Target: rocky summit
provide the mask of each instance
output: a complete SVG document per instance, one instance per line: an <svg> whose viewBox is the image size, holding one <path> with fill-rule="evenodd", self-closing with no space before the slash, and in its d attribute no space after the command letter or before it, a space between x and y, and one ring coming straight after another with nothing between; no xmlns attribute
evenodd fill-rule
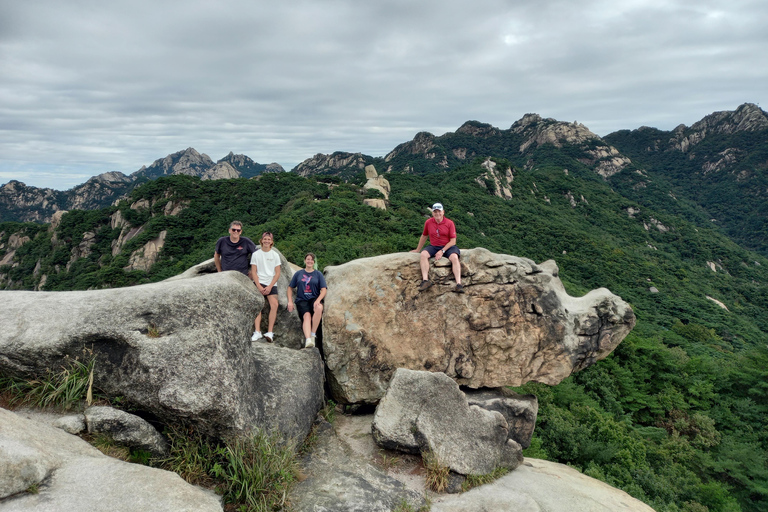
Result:
<svg viewBox="0 0 768 512"><path fill-rule="evenodd" d="M597 289L580 298L568 296L560 280L556 264L552 260L539 265L528 259L498 254L478 248L462 251L462 278L465 294L454 293L454 283L447 258L435 263L431 278L436 284L422 293L416 290L421 279L417 253L400 253L362 259L325 269L328 287L335 292L327 296L324 320L324 348L329 382L335 399L344 403L376 403L383 397L389 382L397 368L443 372L460 384L471 388L517 386L531 380L551 385L607 356L635 326L635 316L629 305L606 289Z"/></svg>
<svg viewBox="0 0 768 512"><path fill-rule="evenodd" d="M256 427L279 430L285 437L303 439L310 430L313 419L323 403L323 366L318 350L294 350L269 344L251 344L254 317L265 301L248 278L237 272L231 271L119 289L76 292L4 292L4 306L0 321L0 373L22 377L45 376L50 368L59 370L69 359L94 360L94 388L111 397L120 396L135 409L145 411L166 422L188 422L204 432L218 436L246 432Z"/></svg>

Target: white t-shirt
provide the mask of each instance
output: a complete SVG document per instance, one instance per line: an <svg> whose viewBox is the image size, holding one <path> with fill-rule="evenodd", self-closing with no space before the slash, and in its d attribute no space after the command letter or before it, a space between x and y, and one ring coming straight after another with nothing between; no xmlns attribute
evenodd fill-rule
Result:
<svg viewBox="0 0 768 512"><path fill-rule="evenodd" d="M257 265L258 282L263 285L269 285L274 277L275 273L275 268L280 265L280 257L275 250L264 251L260 249L252 254L250 265Z"/></svg>

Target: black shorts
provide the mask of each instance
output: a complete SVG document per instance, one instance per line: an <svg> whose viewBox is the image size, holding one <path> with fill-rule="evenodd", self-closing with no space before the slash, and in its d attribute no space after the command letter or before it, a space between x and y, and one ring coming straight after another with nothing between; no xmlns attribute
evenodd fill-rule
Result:
<svg viewBox="0 0 768 512"><path fill-rule="evenodd" d="M430 255L430 257L434 257L438 251L442 250L442 246L427 245L423 250L428 252ZM443 256L448 258L451 254L455 254L460 257L460 251L456 245L452 245L448 250L444 252Z"/></svg>
<svg viewBox="0 0 768 512"><path fill-rule="evenodd" d="M273 286L268 296L273 295L278 295L277 286ZM266 288L269 285L261 284L262 287Z"/></svg>
<svg viewBox="0 0 768 512"><path fill-rule="evenodd" d="M303 318L305 313L310 313L311 316L314 312L314 305L318 298L316 298L309 300L297 300L295 303L298 314L301 320Z"/></svg>

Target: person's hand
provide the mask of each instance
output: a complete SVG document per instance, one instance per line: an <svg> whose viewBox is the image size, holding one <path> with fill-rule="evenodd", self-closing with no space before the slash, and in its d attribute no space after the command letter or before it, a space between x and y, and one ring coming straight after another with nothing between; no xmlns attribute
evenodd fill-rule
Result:
<svg viewBox="0 0 768 512"><path fill-rule="evenodd" d="M415 253L421 252L417 249L413 249L415 250L411 250L410 252Z"/></svg>
<svg viewBox="0 0 768 512"><path fill-rule="evenodd" d="M265 287L262 289L262 293L264 296L268 296L271 291L272 287L273 286L267 286L269 287Z"/></svg>
<svg viewBox="0 0 768 512"><path fill-rule="evenodd" d="M294 308L294 304L291 302L289 302L287 306L287 310L288 312L292 312Z"/></svg>
<svg viewBox="0 0 768 512"><path fill-rule="evenodd" d="M442 250L440 250L436 253L435 258L437 260L438 260L442 258L444 253L444 251Z"/></svg>

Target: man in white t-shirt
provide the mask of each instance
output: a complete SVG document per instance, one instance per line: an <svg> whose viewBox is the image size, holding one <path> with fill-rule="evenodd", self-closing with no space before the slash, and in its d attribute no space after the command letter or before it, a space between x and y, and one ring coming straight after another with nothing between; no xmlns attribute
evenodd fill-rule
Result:
<svg viewBox="0 0 768 512"><path fill-rule="evenodd" d="M278 294L276 283L280 275L281 267L280 257L278 253L272 250L273 244L273 235L269 232L264 232L260 241L260 249L253 253L251 260L251 276L260 293L266 297L270 307L268 319L268 331L262 336L261 327L262 312L260 311L254 322L255 330L251 340L256 341L263 337L269 342L273 342L274 338L273 328L276 320L278 305Z"/></svg>

